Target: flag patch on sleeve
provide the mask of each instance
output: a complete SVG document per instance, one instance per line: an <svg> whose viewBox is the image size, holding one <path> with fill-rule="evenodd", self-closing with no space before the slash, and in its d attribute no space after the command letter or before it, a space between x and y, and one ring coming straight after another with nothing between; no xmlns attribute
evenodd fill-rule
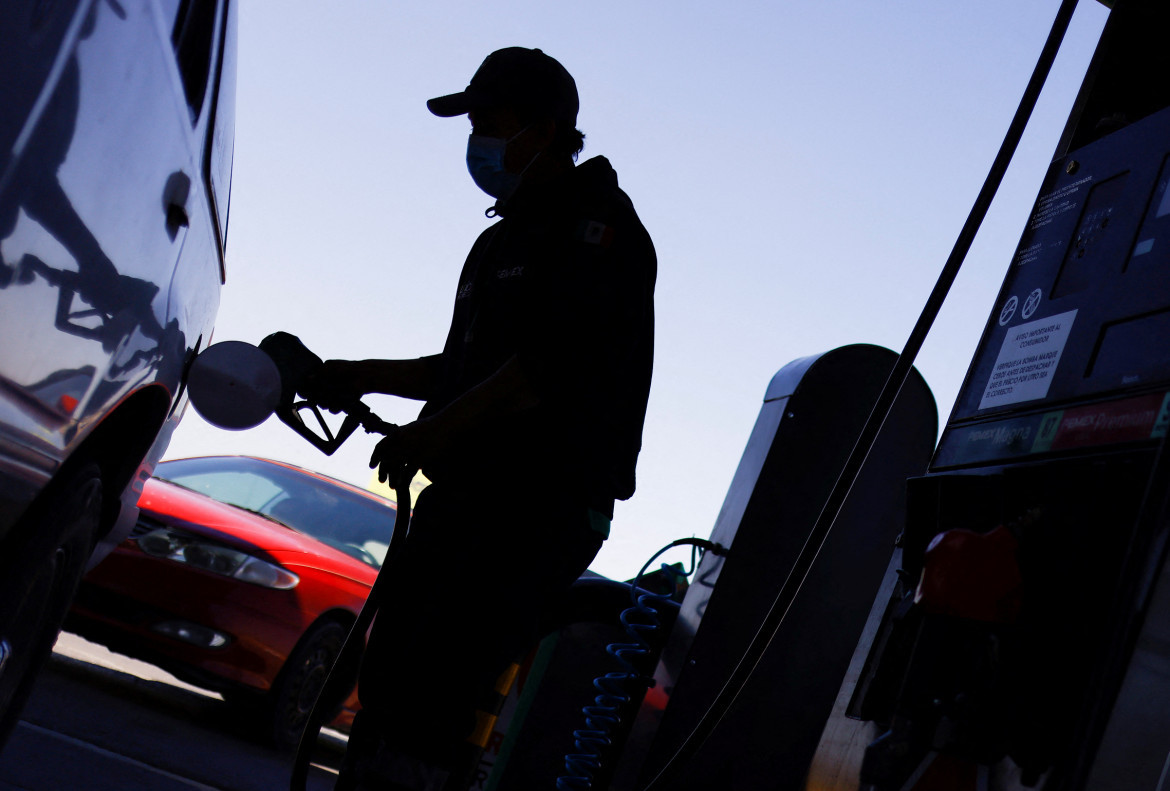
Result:
<svg viewBox="0 0 1170 791"><path fill-rule="evenodd" d="M613 228L597 221L591 221L587 220L582 222L580 229L580 237L584 243L607 247L612 243L614 235Z"/></svg>

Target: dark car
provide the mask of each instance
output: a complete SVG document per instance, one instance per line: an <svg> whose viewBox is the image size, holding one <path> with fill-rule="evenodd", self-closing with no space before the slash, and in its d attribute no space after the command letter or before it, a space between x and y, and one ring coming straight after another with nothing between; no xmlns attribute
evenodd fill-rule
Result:
<svg viewBox="0 0 1170 791"><path fill-rule="evenodd" d="M185 408L184 381L188 360L209 341L223 280L233 142L235 3L227 0L7 0L0 5L0 746L10 733L37 669L47 657L82 572L127 535L137 518L136 500Z"/></svg>
<svg viewBox="0 0 1170 791"><path fill-rule="evenodd" d="M252 457L224 456L160 462L139 503L141 514L133 534L84 578L66 628L118 652L156 664L181 679L222 693L227 702L240 704L248 715L259 713L272 742L281 747L295 746L320 687L370 590L386 552L395 517L394 503L373 493L294 466ZM357 703L352 691L347 700L329 702L339 710L338 726L350 723Z"/></svg>

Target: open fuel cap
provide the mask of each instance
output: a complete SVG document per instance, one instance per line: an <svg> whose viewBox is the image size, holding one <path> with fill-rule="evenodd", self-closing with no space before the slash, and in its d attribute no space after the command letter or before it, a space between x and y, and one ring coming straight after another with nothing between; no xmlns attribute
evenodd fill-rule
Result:
<svg viewBox="0 0 1170 791"><path fill-rule="evenodd" d="M281 394L281 377L276 365L268 355L256 346L240 341L225 341L211 345L194 359L188 374L188 392L192 405L203 418L217 427L230 430L241 430L251 428L265 421L278 406Z"/></svg>

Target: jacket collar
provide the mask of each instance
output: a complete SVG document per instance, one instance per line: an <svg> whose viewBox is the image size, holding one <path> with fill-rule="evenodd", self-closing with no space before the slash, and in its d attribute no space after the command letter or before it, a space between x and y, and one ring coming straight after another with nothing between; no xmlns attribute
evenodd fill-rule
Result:
<svg viewBox="0 0 1170 791"><path fill-rule="evenodd" d="M589 196L607 193L618 187L617 174L604 156L596 156L572 168L551 181L528 189L522 188L508 200L500 200L487 212L489 216L513 217L539 213L558 207L571 200L578 201Z"/></svg>

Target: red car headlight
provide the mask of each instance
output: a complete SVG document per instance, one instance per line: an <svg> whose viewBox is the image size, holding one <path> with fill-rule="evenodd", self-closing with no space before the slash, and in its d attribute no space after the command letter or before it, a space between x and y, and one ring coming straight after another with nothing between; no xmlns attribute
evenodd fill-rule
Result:
<svg viewBox="0 0 1170 791"><path fill-rule="evenodd" d="M270 588L281 590L293 589L299 582L299 577L286 569L241 551L201 539L195 536L166 528L158 528L137 538L138 545L143 552L154 557L164 558L214 573Z"/></svg>

